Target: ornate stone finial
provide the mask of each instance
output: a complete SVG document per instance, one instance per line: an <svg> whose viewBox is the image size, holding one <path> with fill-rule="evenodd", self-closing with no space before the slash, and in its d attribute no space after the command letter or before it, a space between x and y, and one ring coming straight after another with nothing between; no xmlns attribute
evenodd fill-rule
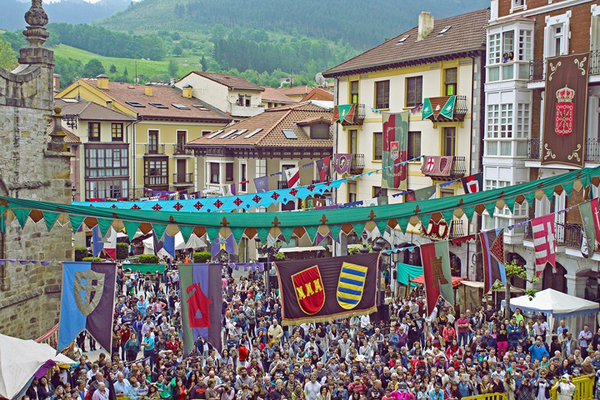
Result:
<svg viewBox="0 0 600 400"><path fill-rule="evenodd" d="M49 36L49 34L44 26L48 24L48 17L43 8L42 4L42 0L32 0L32 5L25 15L25 20L28 25L26 29L23 33L26 37L30 44L30 47L42 47Z"/></svg>
<svg viewBox="0 0 600 400"><path fill-rule="evenodd" d="M48 151L52 154L65 152L65 134L62 127L62 116L60 107L54 107L54 114L52 117L52 131L50 134L50 140L48 143Z"/></svg>

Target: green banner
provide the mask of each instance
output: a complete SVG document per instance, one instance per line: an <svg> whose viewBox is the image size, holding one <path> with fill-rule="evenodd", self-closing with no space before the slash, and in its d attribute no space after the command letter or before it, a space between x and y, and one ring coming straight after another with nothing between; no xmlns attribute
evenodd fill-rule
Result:
<svg viewBox="0 0 600 400"><path fill-rule="evenodd" d="M397 281L401 284L408 285L409 279L411 280L419 276L423 275L423 266L416 266L398 262L397 265ZM411 283L411 286L417 286L417 283Z"/></svg>
<svg viewBox="0 0 600 400"><path fill-rule="evenodd" d="M158 273L156 272L165 273L165 264L137 264L131 263L129 264L123 264L122 267L124 271L131 270L132 272L149 273Z"/></svg>
<svg viewBox="0 0 600 400"><path fill-rule="evenodd" d="M454 115L454 111L456 99L456 95L454 95L449 98L443 107L442 111L439 114L446 118L452 120Z"/></svg>
<svg viewBox="0 0 600 400"><path fill-rule="evenodd" d="M408 166L405 164L395 165L403 161L407 161L408 143L409 111L398 113L382 113L383 126L382 155L382 187L385 188L407 190L407 172Z"/></svg>

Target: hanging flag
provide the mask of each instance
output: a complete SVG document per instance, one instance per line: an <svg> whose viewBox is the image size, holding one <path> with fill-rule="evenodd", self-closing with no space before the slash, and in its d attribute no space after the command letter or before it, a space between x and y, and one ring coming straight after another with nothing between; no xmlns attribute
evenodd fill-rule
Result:
<svg viewBox="0 0 600 400"><path fill-rule="evenodd" d="M552 265L554 272L556 272L556 248L554 218L555 218L554 214L550 214L531 220L536 261L536 271L541 274L548 262Z"/></svg>
<svg viewBox="0 0 600 400"><path fill-rule="evenodd" d="M110 352L112 348L113 311L115 299L116 263L64 262L63 269L61 306L58 345L58 351L64 349L75 340L78 334L85 329L95 338L104 349Z"/></svg>
<svg viewBox="0 0 600 400"><path fill-rule="evenodd" d="M427 311L427 315L431 315L440 296L445 299L448 303L454 305L454 301L449 251L449 245L448 241L438 241L432 243L422 244L420 247L426 295Z"/></svg>
<svg viewBox="0 0 600 400"><path fill-rule="evenodd" d="M331 321L351 316L370 314L376 311L377 278L379 273L379 253L370 253L360 255L275 262L279 283L282 306L282 325L296 325L304 323L323 321Z"/></svg>
<svg viewBox="0 0 600 400"><path fill-rule="evenodd" d="M300 172L299 168L291 168L284 171L288 186L288 188L293 188L300 185Z"/></svg>
<svg viewBox="0 0 600 400"><path fill-rule="evenodd" d="M269 191L269 187L268 176L264 176L262 177L254 178L254 182L257 194L258 193L265 192Z"/></svg>
<svg viewBox="0 0 600 400"><path fill-rule="evenodd" d="M595 245L597 236L596 235L597 232L595 222L596 218L592 211L595 205L596 211L600 214L598 211L598 198L592 200L589 202L585 202L579 205L579 209L581 216L583 228L584 237L582 243L586 241L587 253L589 257L593 256L596 245Z"/></svg>
<svg viewBox="0 0 600 400"><path fill-rule="evenodd" d="M100 230L98 225L97 225L92 228L92 249L93 257L98 257L104 247L104 243L100 234Z"/></svg>
<svg viewBox="0 0 600 400"><path fill-rule="evenodd" d="M427 156L421 168L421 170L425 175L430 176L447 177L451 175L454 158L453 156Z"/></svg>
<svg viewBox="0 0 600 400"><path fill-rule="evenodd" d="M479 232L479 236L481 243L483 263L484 279L484 294L489 292L496 281L499 280L504 284L506 283L506 276L504 262L504 248L503 229L501 228L495 230Z"/></svg>
<svg viewBox="0 0 600 400"><path fill-rule="evenodd" d="M589 202L591 207L591 211L593 216L594 225L596 233L596 239L599 240L600 238L600 215L599 202L598 198L594 198Z"/></svg>
<svg viewBox="0 0 600 400"><path fill-rule="evenodd" d="M235 247L234 245L235 241L232 233L226 238L222 237L220 232L217 237L213 240L212 249L212 256L213 260L222 250L230 254L235 254Z"/></svg>
<svg viewBox="0 0 600 400"><path fill-rule="evenodd" d="M352 154L344 153L338 153L334 155L334 169L338 174L349 173L351 166Z"/></svg>
<svg viewBox="0 0 600 400"><path fill-rule="evenodd" d="M405 190L407 189L407 164L402 162L407 161L408 141L409 111L398 113L382 113L383 126L382 155L382 187L387 188Z"/></svg>
<svg viewBox="0 0 600 400"><path fill-rule="evenodd" d="M182 309L182 322L184 353L186 355L192 351L197 338L201 337L214 347L218 353L222 350L221 336L222 283L221 278L222 264L188 264L180 263L179 267L180 281L180 294Z"/></svg>
<svg viewBox="0 0 600 400"><path fill-rule="evenodd" d="M324 182L330 180L330 157L325 157L324 159L316 161L316 164L320 180L320 182Z"/></svg>
<svg viewBox="0 0 600 400"><path fill-rule="evenodd" d="M354 115L356 111L356 104L346 104L342 105L338 105L334 107L333 121L341 123L345 121L349 123L352 123L354 119Z"/></svg>
<svg viewBox="0 0 600 400"><path fill-rule="evenodd" d="M237 184L233 183L229 185L229 189L230 195L234 195L235 196L237 194L236 185Z"/></svg>
<svg viewBox="0 0 600 400"><path fill-rule="evenodd" d="M112 228L112 225L105 236L104 250L106 254L114 260L116 260L116 250L117 238L117 234L116 230Z"/></svg>
<svg viewBox="0 0 600 400"><path fill-rule="evenodd" d="M472 193L476 193L482 191L483 187L483 173L480 173L461 178L461 180L465 193L469 194Z"/></svg>
<svg viewBox="0 0 600 400"><path fill-rule="evenodd" d="M425 187L420 189L414 190L414 201L419 201L433 199L437 198L437 187L435 186L428 186L430 187Z"/></svg>
<svg viewBox="0 0 600 400"><path fill-rule="evenodd" d="M165 231L163 245L163 249L173 258L175 258L175 238L171 236L166 232Z"/></svg>

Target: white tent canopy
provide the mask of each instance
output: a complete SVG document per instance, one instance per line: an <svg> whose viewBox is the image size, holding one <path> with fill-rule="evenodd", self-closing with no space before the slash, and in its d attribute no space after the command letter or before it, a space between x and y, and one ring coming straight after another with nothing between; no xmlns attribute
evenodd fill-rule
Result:
<svg viewBox="0 0 600 400"><path fill-rule="evenodd" d="M527 313L541 313L546 315L548 324L552 332L555 332L554 326L557 321L563 319L576 337L585 324L589 324L593 331L594 320L600 309L600 305L596 302L590 301L557 291L549 288L539 292L531 299L526 295L510 299L510 307L513 311L518 308ZM547 335L547 339L550 339L550 335Z"/></svg>
<svg viewBox="0 0 600 400"><path fill-rule="evenodd" d="M0 334L0 397L11 399L19 395L40 368L49 361L59 364L67 364L72 365L76 362L61 354L57 355L56 350L44 343L38 343L32 340L24 340Z"/></svg>

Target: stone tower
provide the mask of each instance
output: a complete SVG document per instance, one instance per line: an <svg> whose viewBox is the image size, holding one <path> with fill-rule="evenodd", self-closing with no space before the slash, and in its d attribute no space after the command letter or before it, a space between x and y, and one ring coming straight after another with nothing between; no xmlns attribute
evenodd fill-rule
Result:
<svg viewBox="0 0 600 400"><path fill-rule="evenodd" d="M71 202L71 189L69 161L60 132L53 132L51 142L45 130L53 118L53 52L42 46L49 35L45 27L48 22L48 18L42 7L42 0L32 0L32 6L24 17L28 25L23 33L29 42L29 46L20 51L18 68L11 72L0 69L0 196L6 196L66 203ZM22 230L9 211L4 220L5 232L0 232L0 259L37 260L52 261L47 265L6 261L0 261L0 333L28 339L36 338L49 331L58 321L60 306L61 274L61 261L72 259L72 236L69 227L55 229L48 233L44 223L34 223L30 218ZM36 221L42 217L31 215Z"/></svg>

